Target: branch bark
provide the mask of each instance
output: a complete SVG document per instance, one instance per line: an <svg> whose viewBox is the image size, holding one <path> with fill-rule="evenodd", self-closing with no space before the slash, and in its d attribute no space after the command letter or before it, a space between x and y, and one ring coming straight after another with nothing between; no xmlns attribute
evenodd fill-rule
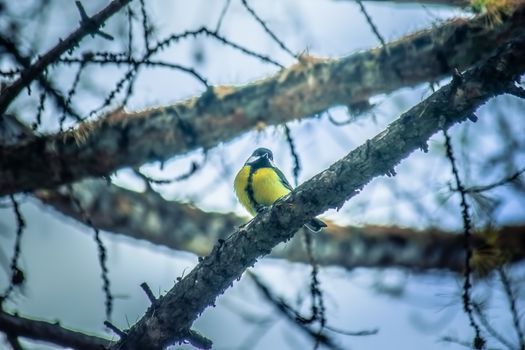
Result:
<svg viewBox="0 0 525 350"><path fill-rule="evenodd" d="M57 324L41 321L34 320L26 318L0 311L0 331L10 335L51 343L64 347L86 350L100 350L111 345L113 343L106 339L74 331L64 328Z"/></svg>
<svg viewBox="0 0 525 350"><path fill-rule="evenodd" d="M94 16L85 18L82 16L79 27L66 38L63 40L59 40L58 44L51 49L41 57L33 64L25 69L17 80L3 90L0 95L0 116L2 116L12 102L24 88L28 86L31 82L39 77L50 65L58 60L62 54L78 45L78 44L85 36L96 34L105 21L129 3L132 0L114 0L102 10Z"/></svg>
<svg viewBox="0 0 525 350"><path fill-rule="evenodd" d="M191 252L201 256L208 255L219 239L226 239L234 228L246 222L244 218L229 214L206 212L187 204L166 200L156 192L150 191L139 193L108 184L101 180L85 180L71 186L74 196L89 217L92 224L101 229L175 249ZM419 231L408 228L375 226L356 227L352 226L344 227L328 222L328 227L320 234L315 236L316 257L320 265L342 267L348 269L359 267L402 267L420 271L431 269L437 269L461 272L464 264L463 236L458 232L447 232L436 228ZM496 231L482 231L474 236L474 251L481 253L489 250L506 256L507 261L520 261L525 259L525 225L501 227ZM37 198L64 214L86 224L85 217L71 201L69 189L61 188L57 190L41 190L34 193ZM273 250L269 257L308 264L309 259L303 247L304 243L300 236L295 236L288 243ZM490 265L483 268L490 271Z"/></svg>
<svg viewBox="0 0 525 350"><path fill-rule="evenodd" d="M471 2L468 0L363 0L366 2L378 2L382 3L403 4L409 4L416 5L420 4L425 5L435 5L455 7L460 7L464 8L470 6ZM348 0L337 0L340 1L350 1Z"/></svg>
<svg viewBox="0 0 525 350"><path fill-rule="evenodd" d="M160 349L179 341L183 341L196 318L242 275L245 269L255 264L258 258L268 254L278 243L289 240L304 223L328 209L341 207L345 201L358 194L363 187L376 176L395 174L393 168L410 153L422 147L426 149L426 143L433 134L469 118L478 107L492 97L506 92L508 88L525 70L525 37L506 46L499 54L454 80L402 115L382 132L322 172L303 184L254 218L249 225L237 230L227 239L218 243L210 254L205 258L185 277L177 283L168 293L157 300L137 323L128 330L128 335L110 349Z"/></svg>
<svg viewBox="0 0 525 350"><path fill-rule="evenodd" d="M273 125L316 114L334 105L350 105L365 101L375 94L388 93L405 86L412 86L426 81L439 79L450 73L453 68L464 69L490 54L496 47L521 33L525 23L525 4L521 3L510 16L502 15L502 21L489 27L485 15L472 20L454 19L439 27L410 35L388 45L389 57L384 49L378 48L336 60L303 57L299 63L278 73L274 76L242 87L218 87L207 90L202 96L168 106L133 113L118 110L95 122L80 125L76 130L55 135L42 136L13 146L0 146L0 196L17 192L53 187L89 176L105 176L125 166L137 166L149 161L161 160L199 148L208 149L262 124Z"/></svg>

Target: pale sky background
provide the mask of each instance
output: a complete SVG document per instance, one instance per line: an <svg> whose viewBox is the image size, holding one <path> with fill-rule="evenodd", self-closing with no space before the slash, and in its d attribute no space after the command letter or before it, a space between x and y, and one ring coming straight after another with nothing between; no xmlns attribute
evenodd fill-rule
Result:
<svg viewBox="0 0 525 350"><path fill-rule="evenodd" d="M326 297L328 325L351 331L378 328L379 334L366 337L334 336L343 347L354 349L458 349L462 347L438 341L445 335L469 341L473 336L461 306L461 279L451 274L419 275L396 269L387 270L322 268L321 285ZM104 307L97 253L92 230L27 197L20 196L22 212L28 224L23 236L21 265L27 273L26 288L9 307L27 316L60 321L62 325L104 335ZM454 230L461 226L459 210L448 210L441 204L447 197L451 177L449 163L442 158L443 137L436 135L431 139L429 155L418 151L396 168L397 177L376 179L338 212L330 211L323 216L342 224L391 224L423 228L433 223ZM251 4L277 35L295 52L309 51L314 56L340 57L378 45L377 41L355 3L348 1L311 0L263 1L251 0ZM247 340L252 349L309 349L312 343L261 298L249 279L243 279L219 298L216 308L208 309L196 324L196 328L214 341L215 349L238 349ZM167 291L178 277L188 272L197 262L196 256L159 247L104 232L102 237L108 249L110 277L113 293L122 298L116 299L112 322L124 329L142 316L149 302L138 285L146 280L155 293ZM232 188L235 172L256 147L264 146L273 149L276 162L291 180L292 159L281 128L269 128L261 133L252 132L210 150L206 167L187 181L156 188L167 198L191 202L206 210L245 213L235 199ZM391 95L375 97L375 121L368 115L347 126L335 126L325 116L289 124L302 162L301 182L316 174L380 131L400 114L430 93L425 85L401 90ZM244 84L273 73L277 69L206 38L182 41L155 57L192 67L195 50L203 50L204 62L194 67L213 84ZM459 162L473 162L466 181L476 184L488 183L505 175L501 170L479 173L479 162L502 148L496 134L491 134L491 117L502 112L515 126L517 132L525 130L523 118L516 111L525 107L524 103L512 97L501 97L504 106L490 103L480 109L478 123L455 127L452 133L454 140L465 134L477 153L469 158L458 155ZM165 104L203 93L202 84L183 73L148 68L141 72L127 109L134 110ZM463 14L456 10L441 7L364 3L385 39L390 40L437 23L446 18ZM224 1L197 1L148 1L158 38L204 25L214 28ZM268 55L287 66L294 62L261 29L236 0L231 5L220 31L232 41ZM291 303L308 297L309 270L307 266L265 259L254 268L278 294L288 297ZM61 11L50 13L50 25L39 28L43 49L51 47L58 35L64 37L77 22L78 15L73 1L56 1ZM523 222L524 199L505 187L493 192L503 203L496 215L496 223ZM511 321L499 289L485 281L478 284L475 295L491 297L490 309L496 329L510 329ZM200 150L168 161L163 171L155 164L144 166L142 170L158 177L169 178L185 172L192 160L204 158ZM0 248L8 255L12 254L15 223L11 208L0 209ZM123 70L107 69L102 75L97 68L90 70L94 84L111 90L113 82L121 77ZM408 190L432 215L423 219L414 208L397 199L391 188ZM143 185L127 169L112 178L117 184L140 191ZM86 113L101 103L95 95L80 94L73 101ZM59 80L67 92L74 70L64 69ZM242 319L244 314L270 321L261 328ZM44 114L44 130L54 130L56 114ZM87 37L78 52L97 49L98 41ZM23 97L16 101L29 120L35 107L25 106ZM83 2L89 14L101 8L101 1ZM332 113L337 121L347 118L344 108L333 108ZM110 33L117 28L113 19L103 30ZM525 153L521 151L515 164L525 164ZM6 285L7 275L0 273L0 286ZM41 349L44 345L31 343L30 349ZM390 294L378 292L385 287L391 290ZM457 205L455 196L450 201Z"/></svg>

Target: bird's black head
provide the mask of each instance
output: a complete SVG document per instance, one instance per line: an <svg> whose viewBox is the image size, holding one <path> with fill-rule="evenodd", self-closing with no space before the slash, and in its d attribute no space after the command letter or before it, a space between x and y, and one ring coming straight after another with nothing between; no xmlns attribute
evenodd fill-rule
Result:
<svg viewBox="0 0 525 350"><path fill-rule="evenodd" d="M247 165L263 167L266 166L272 166L273 164L273 155L272 151L266 148L257 148L248 159L246 162Z"/></svg>

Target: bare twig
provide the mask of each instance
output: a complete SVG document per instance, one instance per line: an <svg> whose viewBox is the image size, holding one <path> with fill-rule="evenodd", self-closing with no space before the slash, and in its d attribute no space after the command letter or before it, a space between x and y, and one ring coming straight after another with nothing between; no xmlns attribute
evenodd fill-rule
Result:
<svg viewBox="0 0 525 350"><path fill-rule="evenodd" d="M86 66L85 63L81 63L79 66L70 89L67 96L66 103L67 106L70 106L73 95L74 95L78 85L79 84L81 75L83 71ZM65 122L66 118L66 111L64 108L64 111L62 115L59 120L60 129L62 130L63 124Z"/></svg>
<svg viewBox="0 0 525 350"><path fill-rule="evenodd" d="M55 323L50 323L42 321L38 321L26 318L0 311L0 331L17 336L55 344L64 347L68 347L76 349L91 350L98 350L111 344L109 340L73 331L62 327Z"/></svg>
<svg viewBox="0 0 525 350"><path fill-rule="evenodd" d="M125 332L121 330L109 321L105 319L104 324L105 326L121 338L127 337Z"/></svg>
<svg viewBox="0 0 525 350"><path fill-rule="evenodd" d="M192 162L190 168L187 172L176 177L171 179L156 179L149 176L137 170L135 173L145 181L151 184L164 185L185 180L189 178L202 168L204 162L202 163Z"/></svg>
<svg viewBox="0 0 525 350"><path fill-rule="evenodd" d="M51 96L58 107L71 115L78 121L82 121L82 117L66 103L65 99L61 92L57 89L51 81L46 78L45 70L40 74L36 78L41 88ZM18 48L10 38L0 35L0 43L15 59L19 64L27 70L31 67L31 60L20 52ZM23 72L19 79L24 77ZM0 101L3 95L4 97L3 91L0 98Z"/></svg>
<svg viewBox="0 0 525 350"><path fill-rule="evenodd" d="M37 108L37 114L35 119L36 119L32 126L33 131L35 131L41 124L41 117L45 107L45 103L47 94L46 90L43 89L40 95L39 104ZM64 109L64 114L66 113Z"/></svg>
<svg viewBox="0 0 525 350"><path fill-rule="evenodd" d="M325 327L324 328L328 330L342 335L353 336L368 336L377 334L379 331L378 329L374 329L357 331L352 331L344 330L329 326L330 325L325 325Z"/></svg>
<svg viewBox="0 0 525 350"><path fill-rule="evenodd" d="M20 286L24 281L24 276L23 271L19 268L18 263L19 258L21 251L21 241L23 232L26 225L23 217L20 210L19 205L14 196L15 195L10 195L10 198L13 208L16 219L17 225L15 240L14 252L11 260L10 267L11 274L10 279L9 285L6 290L0 298L0 306L3 301L9 298L11 294L15 287Z"/></svg>
<svg viewBox="0 0 525 350"><path fill-rule="evenodd" d="M301 165L299 157L296 150L294 141L291 135L291 132L288 126L285 123L284 128L286 140L289 146L290 152L294 162L293 171L294 185L297 186L298 182L299 174L301 170Z"/></svg>
<svg viewBox="0 0 525 350"><path fill-rule="evenodd" d="M482 308L480 304L474 302L472 305L475 312L479 320L481 325L484 327L486 332L503 345L509 350L516 350L514 345L507 339L497 330L492 326L486 316L483 312Z"/></svg>
<svg viewBox="0 0 525 350"><path fill-rule="evenodd" d="M322 291L319 280L319 267L313 251L312 233L307 230L303 230L306 250L310 265L312 269L311 274L310 288L311 300L312 298L311 304L312 314L311 319L305 320L304 321L308 322L319 321L319 329L317 332L317 336L321 335L326 325L326 318L323 292ZM314 350L320 345L319 340L319 336L315 340Z"/></svg>
<svg viewBox="0 0 525 350"><path fill-rule="evenodd" d="M215 28L215 32L219 32L222 25L222 23L225 17L231 2L231 0L225 0L225 2L221 12L218 19L217 24Z"/></svg>
<svg viewBox="0 0 525 350"><path fill-rule="evenodd" d="M33 64L25 69L19 78L4 90L0 96L0 116L4 113L12 101L16 98L23 88L29 85L33 80L38 78L45 70L63 54L67 51L72 49L79 43L81 39L90 34L101 34L99 30L100 26L109 18L116 13L123 7L127 5L132 0L114 0L97 14L89 18L85 12L79 27L65 39L59 41L57 45L43 55Z"/></svg>
<svg viewBox="0 0 525 350"><path fill-rule="evenodd" d="M525 174L525 168L521 169L522 170L517 171L509 176L491 184L480 186L475 186L467 188L465 188L465 192L470 194L471 193L478 193L488 191L501 186L505 185L514 181L520 177L524 172Z"/></svg>
<svg viewBox="0 0 525 350"><path fill-rule="evenodd" d="M360 10L365 17L366 20L376 37L379 41L384 49L385 49L387 54L390 55L390 52L385 40L374 23L371 17L368 13L361 0L356 0L357 3L360 9Z"/></svg>
<svg viewBox="0 0 525 350"><path fill-rule="evenodd" d="M144 37L144 41L146 49L147 50L151 49L150 48L150 41L151 27L150 27L148 15L146 9L145 2L144 0L140 0L140 6L142 18L142 24Z"/></svg>
<svg viewBox="0 0 525 350"><path fill-rule="evenodd" d="M475 337L473 343L474 348L479 349L484 349L486 341L481 335L480 327L479 326L474 318L471 297L471 289L472 285L471 278L472 268L471 264L472 252L473 252L471 240L471 221L469 213L469 207L466 198L466 191L460 179L453 152L450 138L445 128L443 132L445 139L446 155L450 162L452 168L452 172L456 183L456 187L460 193L464 233L465 265L464 280L462 298L463 304L463 308L468 317L469 322L475 333ZM452 85L458 84L453 81Z"/></svg>
<svg viewBox="0 0 525 350"><path fill-rule="evenodd" d="M525 338L520 322L520 316L517 307L517 298L512 289L511 281L509 279L503 267L498 269L498 274L500 278L502 284L509 304L509 307L512 317L514 328L518 337L519 347L520 350L525 350Z"/></svg>
<svg viewBox="0 0 525 350"><path fill-rule="evenodd" d="M520 98L525 99L525 90L523 87L515 85L513 82L512 84L510 84L507 93L508 91L508 93Z"/></svg>
<svg viewBox="0 0 525 350"><path fill-rule="evenodd" d="M212 341L205 337L201 334L198 332L194 330L189 330L184 337L186 341L198 349L211 349L213 344Z"/></svg>
<svg viewBox="0 0 525 350"><path fill-rule="evenodd" d="M7 341L13 350L24 350L24 349L20 343L18 337L14 335L10 334L6 334Z"/></svg>
<svg viewBox="0 0 525 350"><path fill-rule="evenodd" d="M269 28L264 20L261 19L257 14L253 8L248 5L247 0L241 0L241 1L243 5L246 9L258 23L262 26L264 30L279 46L282 49L290 55L295 58L297 58L297 55L292 52Z"/></svg>
<svg viewBox="0 0 525 350"><path fill-rule="evenodd" d="M83 207L80 201L74 196L74 192L72 186L68 184L68 196L70 200L83 217L83 221L87 223L89 227L91 227L95 233L94 238L97 245L98 252L99 264L101 268L101 275L103 283L103 289L105 296L105 306L106 318L108 321L111 319L111 315L113 307L113 297L111 293L110 286L110 281L108 275L109 272L107 266L107 256L106 249L100 237L100 231L93 223L90 217Z"/></svg>
<svg viewBox="0 0 525 350"><path fill-rule="evenodd" d="M151 303L154 304L156 300L156 298L153 293L149 286L146 282L142 282L140 286L144 291Z"/></svg>
<svg viewBox="0 0 525 350"><path fill-rule="evenodd" d="M249 271L247 274L252 280L257 288L265 298L269 302L289 321L314 340L316 348L319 343L330 349L341 349L330 336L323 332L322 329L318 330L312 329L307 322L302 322L303 317L281 298L274 295L266 285L254 273Z"/></svg>

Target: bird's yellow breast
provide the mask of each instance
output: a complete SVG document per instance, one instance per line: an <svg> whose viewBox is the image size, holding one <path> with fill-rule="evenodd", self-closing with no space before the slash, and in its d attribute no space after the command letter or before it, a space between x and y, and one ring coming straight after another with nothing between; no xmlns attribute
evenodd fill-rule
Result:
<svg viewBox="0 0 525 350"><path fill-rule="evenodd" d="M290 190L284 186L278 174L271 168L266 167L257 169L251 176L251 182L249 181L250 175L250 166L245 165L239 172L236 177L234 183L234 188L237 196L240 202L251 214L255 216L257 212L253 202L262 206L269 206L277 200L290 192ZM249 193L249 187L251 184L252 196Z"/></svg>

